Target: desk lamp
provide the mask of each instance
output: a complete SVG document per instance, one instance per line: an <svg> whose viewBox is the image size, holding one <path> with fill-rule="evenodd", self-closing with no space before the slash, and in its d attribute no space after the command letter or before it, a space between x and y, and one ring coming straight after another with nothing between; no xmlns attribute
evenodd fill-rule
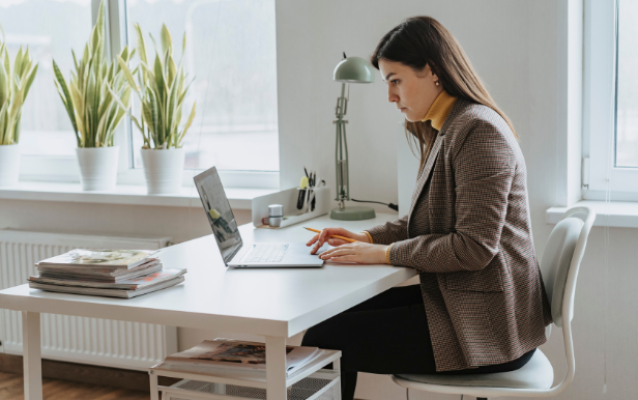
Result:
<svg viewBox="0 0 638 400"><path fill-rule="evenodd" d="M348 151L347 148L345 125L349 122L343 119L347 112L347 104L349 97L349 85L348 88L348 97L345 96L346 90L346 84L353 83L370 83L374 82L374 69L367 61L359 57L346 57L344 52L344 58L336 67L333 73L333 81L342 82L341 95L337 100L336 111L336 148L335 152L336 168L336 199L339 203L339 207L332 210L330 215L331 219L353 221L371 219L375 218L375 212L373 208L367 207L345 207L345 201L350 201L349 190Z"/></svg>

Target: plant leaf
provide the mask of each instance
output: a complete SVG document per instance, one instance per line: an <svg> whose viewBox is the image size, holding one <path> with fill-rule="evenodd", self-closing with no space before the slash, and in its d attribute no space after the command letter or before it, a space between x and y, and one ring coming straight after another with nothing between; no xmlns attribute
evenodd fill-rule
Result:
<svg viewBox="0 0 638 400"><path fill-rule="evenodd" d="M183 130L181 135L180 135L179 139L176 144L176 147L181 147L181 143L188 130L192 123L194 119L196 111L196 102L194 102L193 105L191 112Z"/></svg>
<svg viewBox="0 0 638 400"><path fill-rule="evenodd" d="M36 64L33 68L28 76L26 81L24 85L24 98L26 99L29 90L35 78L38 68L38 64Z"/></svg>
<svg viewBox="0 0 638 400"><path fill-rule="evenodd" d="M137 92L137 85L126 63L122 58L122 57L118 56L117 59L119 63L121 71L131 87Z"/></svg>
<svg viewBox="0 0 638 400"><path fill-rule="evenodd" d="M136 32L138 54L140 59L143 63L148 63L147 58L146 47L144 39L139 24L136 23L134 26L135 34Z"/></svg>
<svg viewBox="0 0 638 400"><path fill-rule="evenodd" d="M168 52L171 57L172 55L172 38L170 33L168 29L164 23L161 28L160 37L161 37L162 51L164 53Z"/></svg>
<svg viewBox="0 0 638 400"><path fill-rule="evenodd" d="M76 123L76 119L73 102L68 88L65 80L59 68L53 59L53 65L55 80L61 91L64 96L63 101L68 114L77 137L78 132L78 128Z"/></svg>
<svg viewBox="0 0 638 400"><path fill-rule="evenodd" d="M0 65L0 106L2 106L6 103L8 103L9 93L8 94L9 90L8 78L5 69L3 65Z"/></svg>

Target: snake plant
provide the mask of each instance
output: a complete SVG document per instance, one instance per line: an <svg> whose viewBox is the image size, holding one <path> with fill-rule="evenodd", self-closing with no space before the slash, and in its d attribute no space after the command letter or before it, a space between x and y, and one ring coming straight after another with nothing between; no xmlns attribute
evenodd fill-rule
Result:
<svg viewBox="0 0 638 400"><path fill-rule="evenodd" d="M171 34L164 24L161 29L161 50L155 47L155 57L151 66L147 57L146 46L139 24L135 24L135 33L137 40L137 51L140 61L140 65L136 71L131 72L127 66L124 58L118 57L119 63L130 85L140 98L141 106L141 119L133 116L127 106L121 102L120 106L126 109L134 123L143 135L144 143L143 148L165 149L182 147L182 141L195 117L196 103L193 104L191 111L183 127L181 126L183 102L191 83L186 84L186 76L181 59L177 67L173 55L173 46ZM184 34L183 43L183 50L186 45L186 37ZM138 78L135 83L134 74ZM150 36L154 44L154 38Z"/></svg>
<svg viewBox="0 0 638 400"><path fill-rule="evenodd" d="M38 64L34 65L29 53L28 46L24 52L21 46L16 56L12 68L8 51L4 37L4 33L0 27L2 38L0 42L0 145L7 145L16 144L19 142L22 108L37 72Z"/></svg>
<svg viewBox="0 0 638 400"><path fill-rule="evenodd" d="M78 147L113 147L114 132L125 113L116 103L114 93L123 104L129 105L131 91L119 61L108 63L105 56L104 0L100 4L97 22L92 31L89 42L85 46L82 57L79 61L72 50L75 70L71 72L71 76L68 86L57 64L53 60L53 66L55 77L54 81L71 122L76 135ZM135 50L129 52L128 47L124 47L117 58L125 64L133 57Z"/></svg>

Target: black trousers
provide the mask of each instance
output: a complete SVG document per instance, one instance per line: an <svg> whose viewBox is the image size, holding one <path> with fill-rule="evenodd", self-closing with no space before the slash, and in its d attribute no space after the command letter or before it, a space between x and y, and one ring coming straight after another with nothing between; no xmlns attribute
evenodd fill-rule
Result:
<svg viewBox="0 0 638 400"><path fill-rule="evenodd" d="M425 309L419 285L393 288L309 329L304 336L302 345L342 351L341 370L342 400L353 400L357 379L357 372L364 372L380 374L398 374L402 373L423 374L437 373ZM531 358L535 349L518 359L507 363L459 371L439 372L441 374L467 374L515 371L525 365Z"/></svg>

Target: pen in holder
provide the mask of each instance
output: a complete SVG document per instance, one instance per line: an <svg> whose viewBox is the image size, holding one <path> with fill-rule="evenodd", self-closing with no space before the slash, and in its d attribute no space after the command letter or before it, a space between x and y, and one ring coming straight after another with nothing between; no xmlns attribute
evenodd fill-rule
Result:
<svg viewBox="0 0 638 400"><path fill-rule="evenodd" d="M308 177L304 176L301 180L299 188L299 193L298 195L296 209L304 211L308 193L309 179Z"/></svg>

